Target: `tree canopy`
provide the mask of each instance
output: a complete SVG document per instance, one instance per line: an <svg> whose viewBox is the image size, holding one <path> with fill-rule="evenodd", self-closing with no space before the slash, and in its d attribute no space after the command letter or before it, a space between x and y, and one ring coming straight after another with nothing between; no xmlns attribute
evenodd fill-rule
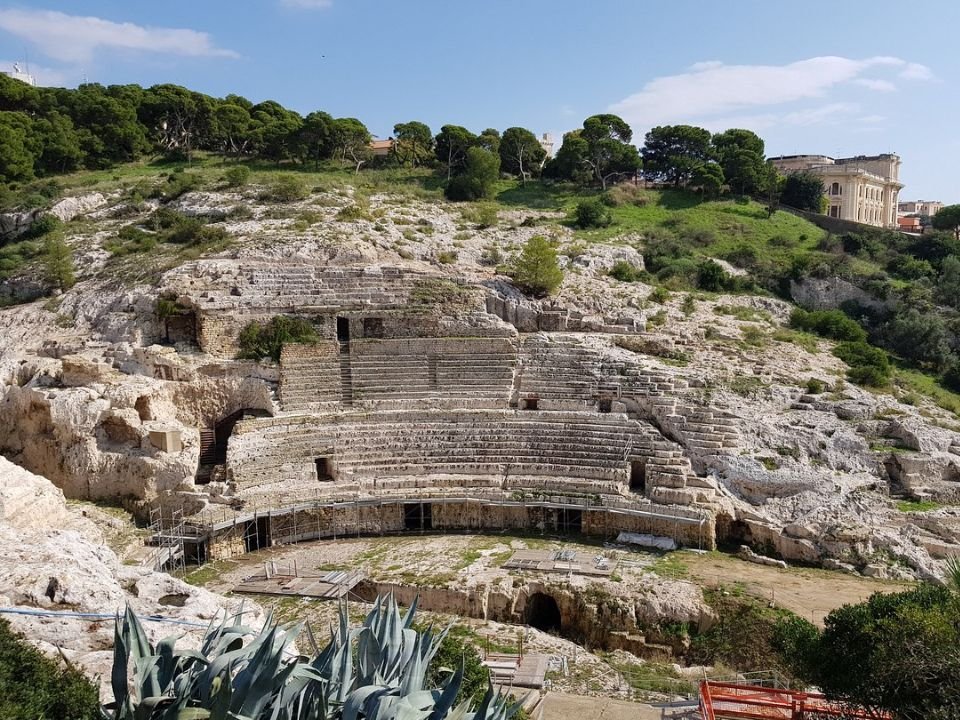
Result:
<svg viewBox="0 0 960 720"><path fill-rule="evenodd" d="M452 125L444 125L436 137L434 144L436 157L439 163L446 168L448 181L458 171L462 169L466 160L467 150L477 144L477 136L462 126Z"/></svg>
<svg viewBox="0 0 960 720"><path fill-rule="evenodd" d="M546 152L535 135L529 130L519 127L511 127L504 131L499 143L498 150L502 171L518 176L524 185L529 177L539 175L542 164L546 156Z"/></svg>
<svg viewBox="0 0 960 720"><path fill-rule="evenodd" d="M645 173L650 179L671 183L676 187L685 186L699 167L712 159L711 134L703 128L686 125L656 126L646 134L644 146L642 152Z"/></svg>
<svg viewBox="0 0 960 720"><path fill-rule="evenodd" d="M462 168L455 177L451 179L446 188L446 196L452 200L477 200L491 196L500 171L500 159L498 155L478 146L471 146L465 152L465 158Z"/></svg>
<svg viewBox="0 0 960 720"><path fill-rule="evenodd" d="M424 123L416 121L395 124L393 129L394 135L394 153L400 165L410 164L415 167L421 165L431 156L433 148L433 136L429 127Z"/></svg>
<svg viewBox="0 0 960 720"><path fill-rule="evenodd" d="M821 178L813 173L805 172L795 172L787 176L781 195L781 203L797 209L812 212L821 212L821 200L824 195L824 184Z"/></svg>
<svg viewBox="0 0 960 720"><path fill-rule="evenodd" d="M873 595L865 602L836 609L827 616L823 633L805 632L792 651L801 678L817 685L831 698L859 705L878 712L888 712L899 720L944 720L957 717L960 712L960 596L950 588L924 584L905 592Z"/></svg>
<svg viewBox="0 0 960 720"><path fill-rule="evenodd" d="M583 129L564 134L562 145L546 172L549 177L583 183L592 180L605 189L609 183L619 178L635 175L642 165L637 148L631 144L633 131L622 118L612 114L601 114L588 117L584 122Z"/></svg>
<svg viewBox="0 0 960 720"><path fill-rule="evenodd" d="M953 232L956 238L960 241L960 204L956 204L943 207L937 212L932 219L932 223L935 229L949 231Z"/></svg>

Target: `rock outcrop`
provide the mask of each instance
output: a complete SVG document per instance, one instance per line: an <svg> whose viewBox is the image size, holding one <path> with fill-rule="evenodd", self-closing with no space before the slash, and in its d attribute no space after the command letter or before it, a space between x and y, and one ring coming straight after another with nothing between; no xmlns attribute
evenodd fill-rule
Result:
<svg viewBox="0 0 960 720"><path fill-rule="evenodd" d="M161 616L164 621L143 623L153 642L171 634L186 635L184 643L196 642L206 625L217 616L238 611L240 605L163 573L135 565L124 565L105 543L97 526L66 505L63 493L44 478L28 472L0 457L0 607L16 611L4 615L14 628L47 652L62 651L70 660L78 663L92 676L99 676L105 692L108 688L112 655L113 623L110 617L128 605L142 616ZM255 625L262 618L259 608L249 602L245 604L248 622Z"/></svg>

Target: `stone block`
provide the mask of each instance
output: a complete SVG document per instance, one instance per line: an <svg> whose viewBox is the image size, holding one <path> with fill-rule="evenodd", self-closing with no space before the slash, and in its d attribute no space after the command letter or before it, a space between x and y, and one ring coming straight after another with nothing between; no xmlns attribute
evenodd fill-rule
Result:
<svg viewBox="0 0 960 720"><path fill-rule="evenodd" d="M182 451L183 447L181 431L177 430L150 430L149 435L150 441L153 446L164 452L175 453Z"/></svg>

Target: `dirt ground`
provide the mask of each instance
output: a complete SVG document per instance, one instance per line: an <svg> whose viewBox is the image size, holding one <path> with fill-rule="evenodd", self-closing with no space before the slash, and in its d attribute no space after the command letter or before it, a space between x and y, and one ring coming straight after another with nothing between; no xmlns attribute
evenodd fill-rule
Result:
<svg viewBox="0 0 960 720"><path fill-rule="evenodd" d="M733 556L716 552L700 554L695 552L682 551L671 555L673 559L686 569L685 577L705 587L741 588L745 592L770 601L820 625L830 611L843 605L861 602L876 592L896 592L910 587L907 582L867 578L824 569L791 567L786 570L750 563Z"/></svg>
<svg viewBox="0 0 960 720"><path fill-rule="evenodd" d="M754 564L720 552L680 551L664 555L555 538L496 534L492 535L440 535L371 537L307 543L270 549L211 564L190 574L189 580L218 592L228 593L244 578L263 572L265 562L275 563L278 574L295 566L300 573L310 574L335 569L361 569L368 578L418 586L462 589L474 585L508 585L526 572L499 567L518 549L571 549L590 556L605 555L614 566L615 580L570 575L562 581L584 587L596 582L625 593L642 592L645 587L695 584L705 588L722 588L732 593L747 593L775 603L820 624L829 611L846 603L858 602L876 591L890 592L905 588L907 583L878 580L811 568L782 569ZM659 709L638 704L636 700L667 700L670 696L632 690L624 675L623 663L614 663L614 654L592 653L570 641L528 627L422 611L421 620L443 626L454 622L462 635L479 649L507 652L503 647L517 647L522 633L524 650L551 656L551 668L547 676L552 686L543 703L545 720L575 715L606 719L668 717ZM307 621L320 635L336 619L337 603L307 598L258 595L253 598L284 622ZM351 621L359 622L371 606L354 598L349 603Z"/></svg>

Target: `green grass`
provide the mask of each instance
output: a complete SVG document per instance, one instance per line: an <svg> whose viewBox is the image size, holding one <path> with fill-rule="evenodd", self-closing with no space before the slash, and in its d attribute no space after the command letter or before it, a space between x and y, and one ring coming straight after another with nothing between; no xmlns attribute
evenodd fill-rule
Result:
<svg viewBox="0 0 960 720"><path fill-rule="evenodd" d="M661 556L649 567L650 571L663 578L672 579L683 579L689 576L689 570L679 555L675 553L669 553Z"/></svg>
<svg viewBox="0 0 960 720"><path fill-rule="evenodd" d="M777 212L770 218L763 204L745 200L702 201L696 194L680 190L645 190L641 196L647 201L641 205L627 203L610 209L613 219L613 225L601 229L576 231L576 236L592 240L607 240L628 233L647 233L654 230L668 230L677 234L713 233L713 240L702 248L704 254L721 257L743 247L750 247L767 260L787 264L793 251L803 249L813 251L825 233L808 221L785 212ZM581 190L571 185L545 185L531 182L524 188L514 181L502 180L497 184L496 199L502 205L571 213L580 199L596 195L597 191Z"/></svg>
<svg viewBox="0 0 960 720"><path fill-rule="evenodd" d="M924 500L919 501L898 501L896 504L897 509L902 512L925 512L938 509L945 506L942 504L934 501Z"/></svg>
<svg viewBox="0 0 960 720"><path fill-rule="evenodd" d="M623 676L633 690L642 696L649 693L690 694L696 692L696 682L685 678L673 668L672 664L653 662L647 662L640 664L618 661L611 658L607 663Z"/></svg>
<svg viewBox="0 0 960 720"><path fill-rule="evenodd" d="M906 368L901 366L895 369L892 383L908 392L924 396L933 401L937 406L960 417L960 394L951 391L940 385L936 377L916 370Z"/></svg>
<svg viewBox="0 0 960 720"><path fill-rule="evenodd" d="M236 567L237 563L229 560L221 560L211 562L186 574L182 579L189 584L202 587L220 578L222 574Z"/></svg>

